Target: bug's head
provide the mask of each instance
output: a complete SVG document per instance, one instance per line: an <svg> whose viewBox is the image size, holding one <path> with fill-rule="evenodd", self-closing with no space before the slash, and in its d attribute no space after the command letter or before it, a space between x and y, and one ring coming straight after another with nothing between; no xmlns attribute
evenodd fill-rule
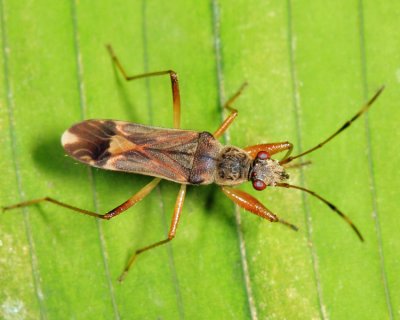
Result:
<svg viewBox="0 0 400 320"><path fill-rule="evenodd" d="M264 151L260 151L255 158L249 175L251 181L254 188L255 189L260 191L263 190L268 186L274 186L278 183L283 182L289 178L289 175L285 171L283 167L278 163L280 162L271 158L268 152Z"/></svg>

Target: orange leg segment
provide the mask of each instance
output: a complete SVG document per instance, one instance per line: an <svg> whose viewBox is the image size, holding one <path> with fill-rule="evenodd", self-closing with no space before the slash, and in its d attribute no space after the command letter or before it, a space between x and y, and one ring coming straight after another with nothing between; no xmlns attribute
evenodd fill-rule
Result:
<svg viewBox="0 0 400 320"><path fill-rule="evenodd" d="M248 153L250 157L254 159L260 151L265 151L272 155L283 151L288 150L283 159L286 159L291 153L293 148L293 144L287 141L286 142L270 143L266 144L262 144L251 146L244 148L244 150Z"/></svg>
<svg viewBox="0 0 400 320"><path fill-rule="evenodd" d="M236 204L242 208L272 222L279 222L297 231L298 229L297 227L279 218L274 214L255 198L249 194L243 191L236 189L230 187L224 186L221 188L225 195L230 199Z"/></svg>
<svg viewBox="0 0 400 320"><path fill-rule="evenodd" d="M180 94L178 78L176 72L172 70L168 70L156 72L152 72L140 74L132 76L128 76L127 73L120 62L118 58L115 54L111 46L107 44L107 48L116 66L120 71L126 81L129 81L147 77L155 76L159 76L169 74L171 82L173 101L173 107L174 113L173 118L174 128L180 128L180 109L181 111L180 102Z"/></svg>

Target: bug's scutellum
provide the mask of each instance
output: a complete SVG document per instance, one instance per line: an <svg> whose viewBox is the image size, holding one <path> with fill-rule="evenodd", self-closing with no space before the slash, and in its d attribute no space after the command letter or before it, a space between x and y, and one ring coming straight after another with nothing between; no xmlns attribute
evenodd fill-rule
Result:
<svg viewBox="0 0 400 320"><path fill-rule="evenodd" d="M88 120L74 125L63 134L62 139L63 147L70 156L86 164L105 169L149 175L155 178L125 202L105 214L100 214L75 207L48 197L31 200L2 208L8 210L36 204L45 201L70 209L76 212L102 219L108 220L120 214L140 201L152 191L163 178L182 184L177 198L167 239L160 241L134 251L118 281L123 280L139 254L171 241L175 236L185 197L187 185L204 185L214 183L220 185L224 194L240 207L272 222L279 222L295 230L297 227L279 218L250 194L231 187L250 180L255 190L262 190L269 186L299 189L312 195L326 204L350 225L362 242L363 237L357 228L347 216L330 202L314 192L299 186L292 185L286 182L289 177L285 170L288 163L320 148L346 129L358 118L365 113L382 92L383 87L349 120L325 140L314 147L294 156L290 156L293 146L290 141L262 144L247 147L243 149L233 146L225 146L217 141L234 121L239 112L231 106L247 84L245 84L223 105L231 113L214 133L180 130L180 97L177 73L172 70L148 73L132 76L128 76L111 47L107 46L113 61L127 81L154 76L169 75L172 89L174 129L157 128L128 122L109 120ZM272 156L283 151L287 151L282 160L272 160Z"/></svg>

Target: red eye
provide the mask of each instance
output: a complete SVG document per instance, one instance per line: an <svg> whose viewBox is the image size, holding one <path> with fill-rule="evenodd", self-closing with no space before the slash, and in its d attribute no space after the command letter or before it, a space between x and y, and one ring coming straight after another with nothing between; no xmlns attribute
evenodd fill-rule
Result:
<svg viewBox="0 0 400 320"><path fill-rule="evenodd" d="M253 184L253 188L259 191L264 190L266 188L266 184L261 180L255 180L251 183Z"/></svg>
<svg viewBox="0 0 400 320"><path fill-rule="evenodd" d="M257 158L260 160L266 160L270 158L270 154L268 152L264 151L260 151L259 153L258 151Z"/></svg>

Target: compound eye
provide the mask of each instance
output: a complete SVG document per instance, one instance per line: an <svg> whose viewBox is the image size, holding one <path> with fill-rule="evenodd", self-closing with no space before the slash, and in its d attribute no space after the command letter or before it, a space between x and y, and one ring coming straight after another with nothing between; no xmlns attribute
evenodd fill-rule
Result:
<svg viewBox="0 0 400 320"><path fill-rule="evenodd" d="M270 154L268 152L264 151L261 151L257 153L257 158L260 160L265 160L270 159Z"/></svg>
<svg viewBox="0 0 400 320"><path fill-rule="evenodd" d="M263 190L265 189L267 185L261 180L257 180L259 179L252 181L253 187L253 188L259 191Z"/></svg>

